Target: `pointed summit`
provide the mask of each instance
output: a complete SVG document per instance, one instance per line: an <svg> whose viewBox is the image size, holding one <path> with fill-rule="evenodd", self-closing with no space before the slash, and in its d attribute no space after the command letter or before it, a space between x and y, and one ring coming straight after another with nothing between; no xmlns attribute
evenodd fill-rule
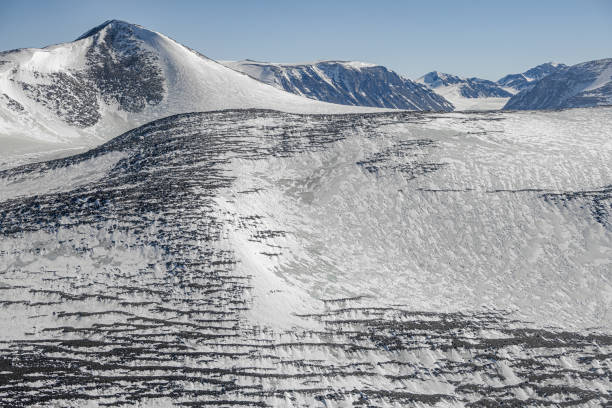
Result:
<svg viewBox="0 0 612 408"><path fill-rule="evenodd" d="M438 71L432 71L415 80L417 82L426 85L431 88L436 88L442 86L446 86L463 82L463 79L457 76L456 76Z"/></svg>
<svg viewBox="0 0 612 408"><path fill-rule="evenodd" d="M75 41L78 41L94 35L109 27L116 30L124 30L132 33L136 29L145 29L142 26L123 21L122 20L112 19L113 20L108 20L101 24L89 30L77 38Z"/></svg>

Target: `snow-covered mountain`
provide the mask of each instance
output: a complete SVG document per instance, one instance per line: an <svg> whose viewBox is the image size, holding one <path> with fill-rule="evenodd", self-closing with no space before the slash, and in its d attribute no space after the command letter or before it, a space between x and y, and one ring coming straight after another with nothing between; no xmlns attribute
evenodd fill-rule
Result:
<svg viewBox="0 0 612 408"><path fill-rule="evenodd" d="M612 105L612 58L586 62L563 68L542 78L532 86L512 97L503 108L506 109L523 110L544 109L557 109L581 107L589 107L607 105Z"/></svg>
<svg viewBox="0 0 612 408"><path fill-rule="evenodd" d="M457 110L469 110L473 109L478 110L497 109L501 108L504 104L512 95L511 89L505 88L494 82L488 80L477 78L464 78L457 76L436 71L431 71L415 81L428 87L451 102L455 106Z"/></svg>
<svg viewBox="0 0 612 408"><path fill-rule="evenodd" d="M366 109L324 103L282 91L226 67L186 47L159 33L126 22L111 20L85 33L75 41L39 49L20 49L0 53L0 135L3 145L3 153L9 150L26 152L47 143L46 149L56 148L64 142L64 147L89 146L155 119L178 113L236 108L263 108L294 112L323 113L357 111Z"/></svg>
<svg viewBox="0 0 612 408"><path fill-rule="evenodd" d="M285 91L310 98L338 104L367 106L424 111L450 111L454 108L448 101L423 86L401 76L383 66L355 61L324 61L312 63L295 64L270 63L244 60L242 61L221 61L225 65Z"/></svg>
<svg viewBox="0 0 612 408"><path fill-rule="evenodd" d="M532 68L522 73L516 74L510 74L503 77L497 81L499 85L512 88L518 92L531 87L539 80L550 74L554 73L567 68L567 65L559 63L548 62Z"/></svg>

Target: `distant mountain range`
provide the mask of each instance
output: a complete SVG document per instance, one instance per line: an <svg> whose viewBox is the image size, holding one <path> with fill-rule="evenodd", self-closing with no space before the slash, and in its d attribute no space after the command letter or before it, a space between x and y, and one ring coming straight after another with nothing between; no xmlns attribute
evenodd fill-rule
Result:
<svg viewBox="0 0 612 408"><path fill-rule="evenodd" d="M569 67L565 66L555 72L545 76L526 89L511 98L504 107L504 109L522 110L549 109L557 109L600 106L605 105L612 105L612 58L581 63Z"/></svg>
<svg viewBox="0 0 612 408"><path fill-rule="evenodd" d="M457 110L478 109L502 109L512 96L524 90L532 87L537 81L550 74L558 71L568 66L563 64L551 63L545 63L518 74L509 74L495 82L475 77L465 78L436 71L431 71L415 81L425 85L453 103Z"/></svg>
<svg viewBox="0 0 612 408"><path fill-rule="evenodd" d="M497 83L487 80L474 77L465 79L454 75L442 73L437 71L433 71L417 79L417 82L425 85L432 89L443 87L457 86L459 95L466 98L483 98L496 97L500 98L511 97L512 93L504 89Z"/></svg>
<svg viewBox="0 0 612 408"><path fill-rule="evenodd" d="M423 84L448 100L455 106L456 110L487 109L500 109L506 102L516 91L510 88L504 87L492 81L478 78L464 78L449 74L436 71L432 71L417 79L416 82Z"/></svg>
<svg viewBox="0 0 612 408"><path fill-rule="evenodd" d="M549 62L537 66L519 74L510 74L503 77L497 81L498 85L512 88L518 91L521 91L531 87L539 80L550 74L554 73L567 68L567 65L558 63Z"/></svg>
<svg viewBox="0 0 612 408"><path fill-rule="evenodd" d="M612 104L612 80L611 59L602 59L583 63L572 66L551 62L539 65L522 73L507 75L495 82L477 78L465 78L433 71L416 80L452 102L457 110L476 109L519 109L523 110L534 109L554 109L598 106Z"/></svg>
<svg viewBox="0 0 612 408"><path fill-rule="evenodd" d="M310 98L338 104L426 111L451 111L454 107L447 100L423 86L401 76L383 66L355 61L327 61L299 64L290 64L270 63L246 60L242 61L223 61L224 65L249 75L256 79L280 89Z"/></svg>
<svg viewBox="0 0 612 408"><path fill-rule="evenodd" d="M569 68L566 64L548 62L532 68L522 73L507 75L495 82L475 77L465 78L437 71L430 72L414 81L405 78L383 66L355 61L326 61L298 64L289 64L245 60L241 61L221 61L222 64L272 86L305 97L338 104L428 111L514 109L553 109L563 107L582 107L608 104L609 89L602 85L606 78L606 63L594 61ZM553 85L553 80L541 81L552 74L559 74ZM586 92L583 96L569 97L582 91Z"/></svg>

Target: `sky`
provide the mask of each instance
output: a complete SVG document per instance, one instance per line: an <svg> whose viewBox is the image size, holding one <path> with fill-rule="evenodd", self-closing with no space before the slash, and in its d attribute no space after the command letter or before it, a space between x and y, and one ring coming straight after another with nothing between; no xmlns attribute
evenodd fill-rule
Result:
<svg viewBox="0 0 612 408"><path fill-rule="evenodd" d="M475 0L433 1L342 0L262 1L175 1L139 0L56 1L0 0L0 50L44 46L74 40L81 34L109 19L125 20L162 33L214 59L221 60L249 59L279 62L306 62L320 60L356 60L380 64L413 79L433 70L469 77L475 76L495 80L509 73L517 73L544 62L562 62L570 65L589 60L612 57L612 0L545 0L479 1Z"/></svg>

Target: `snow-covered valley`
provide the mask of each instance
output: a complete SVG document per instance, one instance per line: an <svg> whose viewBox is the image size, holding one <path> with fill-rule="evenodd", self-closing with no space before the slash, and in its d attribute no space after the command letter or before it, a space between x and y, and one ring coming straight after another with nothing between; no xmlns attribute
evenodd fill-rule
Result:
<svg viewBox="0 0 612 408"><path fill-rule="evenodd" d="M235 110L177 115L145 124L84 154L0 171L0 320L6 322L0 335L0 401L7 406L41 405L72 406L196 406L200 405L307 406L603 406L609 401L612 342L612 179L612 107L548 112L426 113L395 112L334 115L303 115L263 110Z"/></svg>

